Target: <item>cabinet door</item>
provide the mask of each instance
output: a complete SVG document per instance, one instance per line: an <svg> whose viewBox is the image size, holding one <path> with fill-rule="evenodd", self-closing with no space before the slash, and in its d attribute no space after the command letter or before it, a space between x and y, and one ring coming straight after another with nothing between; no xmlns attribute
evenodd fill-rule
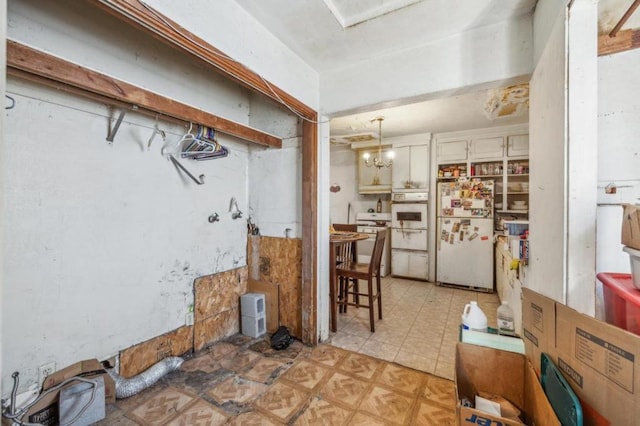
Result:
<svg viewBox="0 0 640 426"><path fill-rule="evenodd" d="M504 154L504 137L495 137L491 138L474 139L470 143L469 156L472 159L502 158Z"/></svg>
<svg viewBox="0 0 640 426"><path fill-rule="evenodd" d="M529 135L514 135L508 137L507 154L509 156L528 156L529 152Z"/></svg>
<svg viewBox="0 0 640 426"><path fill-rule="evenodd" d="M457 141L439 142L437 146L437 159L438 163L450 162L452 161L467 160L467 140L460 140L462 141Z"/></svg>
<svg viewBox="0 0 640 426"><path fill-rule="evenodd" d="M392 173L393 189L404 189L407 182L410 182L411 178L411 147L407 146L405 147L394 148L395 156Z"/></svg>
<svg viewBox="0 0 640 426"><path fill-rule="evenodd" d="M429 185L429 145L411 146L410 165L410 179L412 188L427 189Z"/></svg>

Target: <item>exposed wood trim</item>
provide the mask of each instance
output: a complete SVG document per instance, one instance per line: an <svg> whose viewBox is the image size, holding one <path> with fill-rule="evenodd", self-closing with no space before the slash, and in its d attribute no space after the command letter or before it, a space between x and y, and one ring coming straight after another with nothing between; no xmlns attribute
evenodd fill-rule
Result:
<svg viewBox="0 0 640 426"><path fill-rule="evenodd" d="M302 150L302 277L302 339L304 343L315 345L317 341L317 273L317 207L318 203L317 188L318 164L318 139L317 135L318 131L317 119L314 115L313 122L303 121Z"/></svg>
<svg viewBox="0 0 640 426"><path fill-rule="evenodd" d="M90 2L130 25L145 32L190 56L204 62L231 79L251 89L259 92L279 102L283 102L301 115L309 119L313 119L317 112L286 92L264 79L259 75L238 62L170 19L156 11L150 10L136 0L88 0Z"/></svg>
<svg viewBox="0 0 640 426"><path fill-rule="evenodd" d="M198 123L212 127L223 133L265 146L281 148L282 144L282 139L233 121L218 116L103 74L21 44L15 41L7 40L7 67L66 84L70 86L114 100L135 105L153 112L165 115L185 121Z"/></svg>
<svg viewBox="0 0 640 426"><path fill-rule="evenodd" d="M640 47L640 30L634 30L631 29L618 32L615 37L611 37L607 34L600 35L598 38L598 56L608 55L634 49Z"/></svg>
<svg viewBox="0 0 640 426"><path fill-rule="evenodd" d="M609 34L610 37L615 37L618 32L630 17L640 5L640 0L635 0L619 21L611 31Z"/></svg>

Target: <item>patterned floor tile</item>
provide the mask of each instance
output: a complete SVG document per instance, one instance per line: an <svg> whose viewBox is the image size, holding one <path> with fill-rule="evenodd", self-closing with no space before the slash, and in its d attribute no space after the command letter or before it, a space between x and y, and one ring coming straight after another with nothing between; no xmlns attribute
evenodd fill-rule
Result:
<svg viewBox="0 0 640 426"><path fill-rule="evenodd" d="M222 410L199 398L196 403L187 407L174 419L167 426L215 426L225 424L227 421L229 416Z"/></svg>
<svg viewBox="0 0 640 426"><path fill-rule="evenodd" d="M243 371L248 369L252 364L262 357L261 355L252 351L247 350L245 351L239 351L232 357L224 356L224 358L220 359L220 365L225 368L233 371L239 373Z"/></svg>
<svg viewBox="0 0 640 426"><path fill-rule="evenodd" d="M281 376L282 378L287 380L298 386L300 386L308 390L314 389L330 373L329 369L321 365L302 360L295 364Z"/></svg>
<svg viewBox="0 0 640 426"><path fill-rule="evenodd" d="M276 382L270 389L257 400L254 405L257 409L284 422L288 421L291 416L296 413L299 409L309 398L309 394L281 382Z"/></svg>
<svg viewBox="0 0 640 426"><path fill-rule="evenodd" d="M356 413L349 422L349 426L386 426L387 424L382 420L378 417L374 417L361 413Z"/></svg>
<svg viewBox="0 0 640 426"><path fill-rule="evenodd" d="M311 403L303 413L296 420L294 424L298 426L327 425L344 425L354 412L340 407L327 401L316 398L314 398Z"/></svg>
<svg viewBox="0 0 640 426"><path fill-rule="evenodd" d="M316 347L313 351L310 358L312 360L332 367L339 363L347 354L347 352L334 346L329 345L325 344L321 344Z"/></svg>
<svg viewBox="0 0 640 426"><path fill-rule="evenodd" d="M456 403L455 383L452 381L433 376L430 376L423 391L423 397L449 408L455 409Z"/></svg>
<svg viewBox="0 0 640 426"><path fill-rule="evenodd" d="M221 367L219 363L213 359L211 355L207 353L202 355L195 358L190 359L186 361L181 365L180 370L188 372L201 371L208 373L215 371Z"/></svg>
<svg viewBox="0 0 640 426"><path fill-rule="evenodd" d="M378 360L371 357L353 353L352 353L337 367L342 371L368 379L372 379L375 375L379 367L383 365L383 361Z"/></svg>
<svg viewBox="0 0 640 426"><path fill-rule="evenodd" d="M254 411L242 414L230 420L227 424L229 426L275 426L281 424L280 422L276 423L270 420L259 413Z"/></svg>
<svg viewBox="0 0 640 426"><path fill-rule="evenodd" d="M221 383L217 385L207 393L219 403L223 404L231 401L236 402L241 404L255 398L267 390L267 385L244 379L236 376L233 376L228 378Z"/></svg>
<svg viewBox="0 0 640 426"><path fill-rule="evenodd" d="M415 415L411 422L411 425L438 426L447 426L456 424L455 410L442 407L442 406L425 401L420 401Z"/></svg>
<svg viewBox="0 0 640 426"><path fill-rule="evenodd" d="M413 395L417 394L420 391L426 377L424 374L407 368L398 366L391 364L387 364L382 372L376 380L377 383L389 386L398 391L404 392Z"/></svg>
<svg viewBox="0 0 640 426"><path fill-rule="evenodd" d="M166 388L148 400L132 410L126 416L145 425L163 425L172 417L195 399L195 397L175 388Z"/></svg>
<svg viewBox="0 0 640 426"><path fill-rule="evenodd" d="M230 343L224 342L220 342L214 344L208 348L208 351L213 358L217 360L230 353L237 350L236 346Z"/></svg>
<svg viewBox="0 0 640 426"><path fill-rule="evenodd" d="M242 376L254 381L264 383L268 383L274 380L285 367L287 363L279 360L268 358L262 358L255 363L252 368L242 375Z"/></svg>
<svg viewBox="0 0 640 426"><path fill-rule="evenodd" d="M370 390L358 409L371 415L380 417L388 421L398 424L404 424L411 412L413 403L413 399L406 396L379 386L375 386Z"/></svg>
<svg viewBox="0 0 640 426"><path fill-rule="evenodd" d="M319 392L325 398L343 403L355 409L365 393L370 386L370 383L336 372Z"/></svg>

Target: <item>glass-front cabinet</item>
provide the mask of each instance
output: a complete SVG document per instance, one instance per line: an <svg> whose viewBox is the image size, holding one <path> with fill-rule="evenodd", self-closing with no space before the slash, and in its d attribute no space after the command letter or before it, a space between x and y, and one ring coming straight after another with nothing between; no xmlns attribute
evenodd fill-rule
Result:
<svg viewBox="0 0 640 426"><path fill-rule="evenodd" d="M494 207L496 222L501 218L510 219L527 219L529 208L529 180L528 135L524 126L514 126L503 129L484 129L476 132L459 132L436 135L437 155L443 154L436 158L438 175L436 180L443 182L454 180L466 176L477 179L494 181Z"/></svg>

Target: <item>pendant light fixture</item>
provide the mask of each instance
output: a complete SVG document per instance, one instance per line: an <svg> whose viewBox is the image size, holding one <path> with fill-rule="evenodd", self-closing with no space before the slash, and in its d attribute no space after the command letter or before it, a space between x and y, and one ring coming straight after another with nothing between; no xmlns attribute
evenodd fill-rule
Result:
<svg viewBox="0 0 640 426"><path fill-rule="evenodd" d="M394 151L387 151L387 160L384 160L382 156L382 132L381 128L384 117L380 116L375 118L370 121L378 121L379 129L378 137L379 139L377 156L371 158L371 155L367 152L363 153L364 164L368 167L376 167L376 172L373 184L378 186L379 182L379 178L378 173L381 168L385 167L389 168L393 165Z"/></svg>

